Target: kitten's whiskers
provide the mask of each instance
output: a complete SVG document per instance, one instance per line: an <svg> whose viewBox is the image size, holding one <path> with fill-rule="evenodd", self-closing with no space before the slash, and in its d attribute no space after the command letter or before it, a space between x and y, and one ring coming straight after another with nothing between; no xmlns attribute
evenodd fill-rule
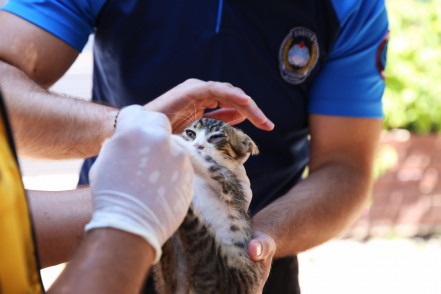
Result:
<svg viewBox="0 0 441 294"><path fill-rule="evenodd" d="M194 120L189 123L192 123L197 120L198 120L197 115L197 111L194 100L192 102L194 106Z"/></svg>
<svg viewBox="0 0 441 294"><path fill-rule="evenodd" d="M227 122L227 123L231 125L231 124L236 122L239 121L246 119L244 117L240 117L240 118Z"/></svg>
<svg viewBox="0 0 441 294"><path fill-rule="evenodd" d="M191 116L192 115L187 115L178 113L174 113L173 113L168 112L164 114L167 114L174 115L181 119L190 122L187 124L190 124L195 121Z"/></svg>

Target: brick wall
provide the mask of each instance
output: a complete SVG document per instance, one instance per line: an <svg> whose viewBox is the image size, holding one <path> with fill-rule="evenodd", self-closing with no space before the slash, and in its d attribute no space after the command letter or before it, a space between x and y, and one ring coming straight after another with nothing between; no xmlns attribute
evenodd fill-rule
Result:
<svg viewBox="0 0 441 294"><path fill-rule="evenodd" d="M357 223L347 232L345 236L360 238L397 236L406 237L428 237L441 232L441 135L436 134L424 135L411 135L405 131L396 131L383 134L381 148L387 147L395 153L397 159L386 172L378 178L374 186L372 195L373 201L371 206Z"/></svg>

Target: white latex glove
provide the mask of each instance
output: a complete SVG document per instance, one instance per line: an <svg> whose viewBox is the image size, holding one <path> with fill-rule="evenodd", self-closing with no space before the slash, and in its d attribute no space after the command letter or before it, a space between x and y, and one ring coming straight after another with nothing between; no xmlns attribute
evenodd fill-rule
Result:
<svg viewBox="0 0 441 294"><path fill-rule="evenodd" d="M89 173L93 196L94 212L90 223L85 226L85 232L97 228L110 227L139 235L152 245L156 251L155 263L159 260L161 253L161 247L165 242L177 229L182 222L186 214L193 195L193 171L189 160L183 149L171 140L171 127L168 119L165 115L154 112L148 112L138 105L132 105L121 110L119 114L115 133L112 138L105 142L97 159Z"/></svg>

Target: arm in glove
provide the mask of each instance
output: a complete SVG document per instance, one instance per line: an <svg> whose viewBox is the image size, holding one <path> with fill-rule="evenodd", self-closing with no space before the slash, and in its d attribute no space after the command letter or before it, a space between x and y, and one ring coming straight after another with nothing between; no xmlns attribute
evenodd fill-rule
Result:
<svg viewBox="0 0 441 294"><path fill-rule="evenodd" d="M152 245L156 252L155 263L159 260L161 253L161 247L179 226L187 212L193 193L193 171L189 160L183 150L171 140L171 127L169 121L165 115L158 113L145 111L141 106L133 105L121 110L114 136L104 144L98 158L90 171L91 187L93 196L94 210L92 219L85 229L87 231L97 228L110 227L139 235Z"/></svg>

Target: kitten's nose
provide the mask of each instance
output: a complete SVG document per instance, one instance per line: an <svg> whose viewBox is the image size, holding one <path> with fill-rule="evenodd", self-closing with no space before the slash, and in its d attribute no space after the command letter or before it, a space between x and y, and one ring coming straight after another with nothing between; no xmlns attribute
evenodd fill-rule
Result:
<svg viewBox="0 0 441 294"><path fill-rule="evenodd" d="M196 143L194 143L193 146L197 149L202 149L200 150L204 149L204 146L200 144Z"/></svg>

